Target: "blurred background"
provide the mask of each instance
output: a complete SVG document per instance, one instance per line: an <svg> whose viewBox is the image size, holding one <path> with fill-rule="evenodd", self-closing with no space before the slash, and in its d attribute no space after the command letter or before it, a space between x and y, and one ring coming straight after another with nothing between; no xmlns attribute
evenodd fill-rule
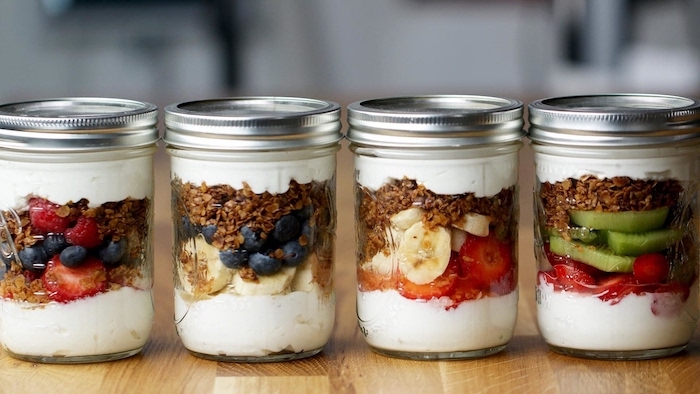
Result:
<svg viewBox="0 0 700 394"><path fill-rule="evenodd" d="M163 103L237 94L310 95L342 102L379 95L457 93L504 95L526 100L550 95L613 92L648 92L692 95L700 91L700 0L225 0L0 0L0 98L2 102L47 97L85 95L129 98Z"/></svg>

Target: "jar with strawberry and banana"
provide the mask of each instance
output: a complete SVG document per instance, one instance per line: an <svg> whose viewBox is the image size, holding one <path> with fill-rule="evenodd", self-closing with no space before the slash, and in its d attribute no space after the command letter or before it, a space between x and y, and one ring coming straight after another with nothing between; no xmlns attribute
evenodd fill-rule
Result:
<svg viewBox="0 0 700 394"><path fill-rule="evenodd" d="M562 97L540 100L530 104L530 136L536 164L535 209L535 247L538 263L537 290L537 315L540 332L551 349L559 353L581 357L607 359L644 359L668 356L684 349L695 331L698 318L698 232L700 228L698 197L700 164L700 102L691 98L657 95L619 95Z"/></svg>
<svg viewBox="0 0 700 394"><path fill-rule="evenodd" d="M35 362L60 363L82 363L114 360L138 354L150 335L154 313L152 293L153 273L152 226L153 178L153 155L158 137L156 128L157 108L150 104L127 100L92 98L68 98L0 105L0 244L2 255L0 289L0 344L12 357Z"/></svg>
<svg viewBox="0 0 700 394"><path fill-rule="evenodd" d="M355 159L357 262L357 316L361 331L372 350L383 355L414 359L453 359L486 356L502 350L512 337L517 315L518 287L517 253L518 203L518 154L523 134L522 103L516 100L479 96L420 96L376 99L357 102L348 107L349 138Z"/></svg>
<svg viewBox="0 0 700 394"><path fill-rule="evenodd" d="M313 356L321 351L330 337L335 318L333 267L335 232L335 183L336 155L340 138L340 109L337 104L314 99L273 97L243 97L172 104L166 108L164 139L171 157L172 212L174 229L175 317L176 328L184 346L195 356L222 361L245 362L283 361Z"/></svg>

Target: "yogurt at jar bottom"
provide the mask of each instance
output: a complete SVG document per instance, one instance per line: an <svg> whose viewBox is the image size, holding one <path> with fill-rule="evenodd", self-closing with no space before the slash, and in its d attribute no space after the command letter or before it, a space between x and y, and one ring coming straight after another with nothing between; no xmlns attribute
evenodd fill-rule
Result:
<svg viewBox="0 0 700 394"><path fill-rule="evenodd" d="M548 344L565 348L613 351L631 351L641 349L659 349L684 346L695 331L695 323L698 318L698 294L697 285L691 286L692 290L687 300L677 293L655 293L629 294L615 304L587 295L581 295L574 292L555 291L553 286L547 283L537 285L538 321L541 333Z"/></svg>
<svg viewBox="0 0 700 394"><path fill-rule="evenodd" d="M185 347L198 356L239 361L266 361L305 357L319 352L329 339L335 321L335 297L333 289L332 264L334 237L334 192L335 156L310 157L302 152L275 152L274 159L239 163L228 161L207 160L183 150L171 152L173 179L173 195L179 202L174 214L178 226L175 243L176 258L175 320L177 331ZM269 274L256 273L250 260L254 255L277 256L273 250L287 251L292 243L303 248L297 251L304 257L290 265L283 261L281 268ZM287 238L272 231L283 219L290 217L302 227ZM199 197L200 192L217 199L213 206L217 213L203 215ZM226 255L244 254L245 258L234 264L227 262ZM265 223L247 233L242 228L260 222ZM254 238L263 243L262 247L252 245Z"/></svg>
<svg viewBox="0 0 700 394"><path fill-rule="evenodd" d="M513 235L518 221L513 204L517 204L517 148L512 153L494 157L483 155L474 158L444 157L439 160L416 160L355 155L360 253L358 264L358 283L357 304L358 322L368 344L378 351L408 357L430 357L435 354L489 354L502 349L512 336L517 315L517 249ZM498 255L499 267L493 278L470 276L467 272L479 275L473 265L468 267L460 263L467 244ZM411 263L416 255L430 259L436 256L450 261L441 273L419 275ZM440 199L451 202L440 208L451 224L426 227L432 202ZM451 206L471 206L464 214L466 219L451 217ZM413 206L392 208L393 201L415 199ZM379 224L386 215L389 226ZM411 241L421 238L418 247Z"/></svg>
<svg viewBox="0 0 700 394"><path fill-rule="evenodd" d="M358 292L358 319L368 344L383 349L412 352L449 352L458 349L486 349L501 346L512 337L517 315L512 310L517 309L518 293L515 291L503 296L489 297L461 303L455 308L446 309L445 306L451 304L450 299L434 299L427 301L408 300L396 291L384 291Z"/></svg>
<svg viewBox="0 0 700 394"><path fill-rule="evenodd" d="M64 304L54 303L40 305L4 300L0 301L0 337L6 350L15 354L30 356L68 357L87 356L97 354L106 355L131 351L137 352L144 346L151 331L154 310L151 292L127 287Z"/></svg>
<svg viewBox="0 0 700 394"><path fill-rule="evenodd" d="M133 253L132 257L124 257L107 268L107 279L103 289L96 294L69 300L55 300L46 289L37 287L43 280L43 272L34 273L33 281L26 279L26 293L36 292L37 296L24 301L15 292L25 291L14 286L15 278L23 275L23 269L13 261L2 285L5 290L0 306L0 341L7 350L20 357L66 358L97 355L102 356L119 353L136 353L145 345L152 326L154 311L151 291L152 269L150 265L151 249L146 240L149 225L152 164L150 155L122 160L108 160L91 162L51 163L35 163L0 161L3 170L0 174L0 183L13 186L0 189L1 208L10 224L16 216L28 215L30 199L44 200L57 206L73 204L81 200L87 201L87 207L71 206L87 211L107 204L124 207L126 215L130 215L129 207L138 207L137 217L129 218L135 221L120 227L125 240L125 251ZM46 238L42 234L36 246L43 247ZM97 257L97 248L88 254ZM121 174L115 178L104 174Z"/></svg>

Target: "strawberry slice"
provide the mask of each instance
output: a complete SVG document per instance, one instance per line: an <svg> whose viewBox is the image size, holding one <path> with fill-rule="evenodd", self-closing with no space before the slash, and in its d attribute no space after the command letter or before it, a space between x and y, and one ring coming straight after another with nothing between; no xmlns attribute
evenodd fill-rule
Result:
<svg viewBox="0 0 700 394"><path fill-rule="evenodd" d="M552 266L559 264L567 264L573 266L577 271L582 271L591 276L595 279L601 276L603 272L596 268L592 266L582 262L573 259L569 256L564 256L551 252L549 242L544 247L545 253L548 260Z"/></svg>
<svg viewBox="0 0 700 394"><path fill-rule="evenodd" d="M562 290L566 291L587 292L596 284L595 278L586 271L587 265L576 261L572 261L569 263L563 263L554 265L554 270L556 278L560 285Z"/></svg>
<svg viewBox="0 0 700 394"><path fill-rule="evenodd" d="M411 299L418 299L429 300L433 298L438 298L450 295L455 289L459 275L459 259L457 254L453 253L449 263L443 274L438 277L431 282L426 284L415 284L402 275L399 277L398 290L403 297Z"/></svg>
<svg viewBox="0 0 700 394"><path fill-rule="evenodd" d="M29 216L31 224L38 232L43 234L54 233L60 233L64 232L71 222L69 215L71 210L66 206L62 206L51 202L42 198L31 198L29 201Z"/></svg>
<svg viewBox="0 0 700 394"><path fill-rule="evenodd" d="M633 276L639 283L644 284L662 283L666 281L670 270L670 266L669 263L664 255L657 253L639 255L634 261L633 266Z"/></svg>
<svg viewBox="0 0 700 394"><path fill-rule="evenodd" d="M612 274L598 281L598 285L594 290L594 294L603 301L611 301L611 305L618 304L625 296L634 292L640 292L641 290L638 285L632 274Z"/></svg>
<svg viewBox="0 0 700 394"><path fill-rule="evenodd" d="M93 248L99 246L102 242L97 223L94 218L82 216L79 217L75 226L66 230L65 237L69 244L82 246L86 248Z"/></svg>
<svg viewBox="0 0 700 394"><path fill-rule="evenodd" d="M52 300L64 303L78 299L95 295L106 290L107 280L107 273L103 263L99 259L89 256L80 267L70 268L61 264L59 256L55 255L48 263L42 278L43 283L48 292L49 296Z"/></svg>
<svg viewBox="0 0 700 394"><path fill-rule="evenodd" d="M468 279L474 288L484 291L490 291L492 287L498 288L502 288L504 283L511 291L515 284L511 252L511 244L499 241L493 233L485 237L479 237L477 236L469 237L460 250L459 254L462 272L465 278Z"/></svg>

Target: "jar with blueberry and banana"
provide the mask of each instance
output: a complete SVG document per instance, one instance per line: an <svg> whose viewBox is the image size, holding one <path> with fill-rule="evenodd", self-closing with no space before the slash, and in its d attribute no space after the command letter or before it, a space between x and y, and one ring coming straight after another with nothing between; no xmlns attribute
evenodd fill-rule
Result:
<svg viewBox="0 0 700 394"><path fill-rule="evenodd" d="M481 357L502 351L512 337L517 314L518 284L517 233L519 218L518 193L518 153L522 145L522 104L516 100L478 96L420 96L367 100L349 105L349 138L355 157L355 206L357 247L357 318L362 332L370 348L379 354L412 359L451 359Z"/></svg>
<svg viewBox="0 0 700 394"><path fill-rule="evenodd" d="M339 108L335 104L317 100L293 98L236 98L176 104L166 109L167 140L172 170L172 209L174 233L173 251L175 295L175 324L184 346L194 355L215 360L245 362L280 361L308 357L320 352L330 337L335 317L333 266L336 218L335 203L335 155L339 146ZM191 113L206 117L211 130L205 129L195 135L185 135L184 130L197 127L197 118L189 119ZM256 129L255 142L247 147L245 134L252 123ZM318 125L302 131L295 126L305 122ZM228 137L216 134L216 126L227 128ZM280 118L287 128L281 137L278 129Z"/></svg>
<svg viewBox="0 0 700 394"><path fill-rule="evenodd" d="M531 104L531 139L536 161L535 212L536 255L538 260L537 292L538 320L541 333L553 351L573 356L608 359L643 359L667 356L683 350L694 333L698 317L698 177L700 173L700 102L688 98L650 95L605 95L545 99Z"/></svg>

